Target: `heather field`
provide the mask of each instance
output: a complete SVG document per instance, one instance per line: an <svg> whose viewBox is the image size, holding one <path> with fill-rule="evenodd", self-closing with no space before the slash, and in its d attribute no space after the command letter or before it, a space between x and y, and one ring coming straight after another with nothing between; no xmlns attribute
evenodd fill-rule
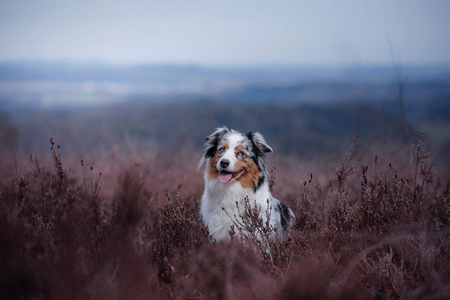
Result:
<svg viewBox="0 0 450 300"><path fill-rule="evenodd" d="M4 147L1 154L0 219L0 299L448 299L450 292L450 204L449 179L439 157L434 157L424 136L418 135L413 145L401 144L370 147L361 140L342 142L335 156L304 158L274 153L269 158L272 191L275 196L289 204L297 218L297 225L287 240L258 240L251 237L243 242L234 240L229 244L217 244L211 241L198 215L198 204L203 188L203 173L195 168L202 149L188 144L164 152L151 147L144 148L132 140L103 151L78 156L57 141L41 141L47 153L27 155ZM243 213L249 213L248 224L264 231L270 230L250 214L248 206Z"/></svg>
<svg viewBox="0 0 450 300"><path fill-rule="evenodd" d="M0 300L60 300L221 299L226 300L355 299L450 300L450 1L387 0L367 1L233 1L148 1L136 0L70 1L0 1ZM239 179L244 187L253 185L260 198L268 196L266 178L271 194L291 208L296 222L286 231L286 218L270 219L272 210L287 216L282 204L267 212L237 188L235 194L245 198L213 209L224 209L223 220L231 222L228 243L212 240L199 212L205 187L202 157L212 157L213 147L205 151L205 138L224 126L237 131L249 138L242 146L255 150L241 153L237 134L219 146L234 148L237 164L230 150L221 155L222 171L208 170L221 181L210 183L206 194L216 196L228 187L221 183ZM266 165L264 176L257 172ZM287 234L280 239L277 230Z"/></svg>
<svg viewBox="0 0 450 300"><path fill-rule="evenodd" d="M409 83L385 75L393 70L374 68L365 79L352 69L341 70L329 80L330 70L323 70L318 79L305 69L272 70L224 70L193 68L148 67L135 69L80 69L81 74L56 65L49 69L24 65L25 71L20 72L8 65L0 89L0 299L450 299L450 129L449 82L440 70L412 69ZM228 244L218 244L211 240L199 216L199 202L204 188L203 170L197 170L205 137L224 125L242 132L259 131L275 151L267 156L272 194L290 206L298 222L286 240L267 240L271 232L249 204L241 204L245 227L253 232L245 241L234 240ZM13 78L16 73L32 78Z"/></svg>

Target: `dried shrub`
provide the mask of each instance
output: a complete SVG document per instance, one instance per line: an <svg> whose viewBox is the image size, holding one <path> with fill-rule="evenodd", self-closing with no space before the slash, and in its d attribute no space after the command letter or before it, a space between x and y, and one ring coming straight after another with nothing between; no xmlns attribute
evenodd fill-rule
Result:
<svg viewBox="0 0 450 300"><path fill-rule="evenodd" d="M422 136L412 155L412 168L408 171L395 169L395 160L383 172L379 157L375 157L374 166L363 166L358 173L353 144L334 174L327 179L317 169L318 177L310 175L289 199L285 199L296 215L297 223L287 239L274 238L275 233L267 221L271 214L261 218L259 212L247 198L239 209L243 223L236 224L230 233L243 230L243 240L234 239L229 244L217 244L211 241L198 213L196 197L201 194L201 181L187 176L188 167L181 160L168 163L152 161L153 166L140 164L121 169L110 168L107 176L86 167L84 161L68 168L62 161L59 148L51 144L51 162L30 156L30 172L17 172L0 184L0 299L40 298L177 299L284 299L313 298L347 299L354 298L400 299L447 298L450 294L450 196L448 187L442 188L441 180L430 161L430 151ZM291 170L278 167L272 171L271 188L284 186L283 174ZM82 168L83 178L76 177L76 168ZM175 185L178 176L187 187ZM115 183L110 179L115 175Z"/></svg>

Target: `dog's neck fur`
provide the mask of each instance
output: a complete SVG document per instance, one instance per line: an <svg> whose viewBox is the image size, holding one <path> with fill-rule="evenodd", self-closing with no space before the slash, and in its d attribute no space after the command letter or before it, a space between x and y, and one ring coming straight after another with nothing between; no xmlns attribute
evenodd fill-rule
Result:
<svg viewBox="0 0 450 300"><path fill-rule="evenodd" d="M254 206L255 202L261 208L263 220L265 217L265 212L267 209L267 201L272 197L270 191L269 186L266 179L258 189L248 188L244 189L238 181L232 182L226 185L222 184L218 179L208 180L205 173L205 191L203 196L210 201L202 201L202 211L207 212L203 217L210 231L210 235L216 237L217 240L230 240L229 234L230 226L236 221L240 222L243 220L238 216L244 213L245 209L245 198L248 197L250 205Z"/></svg>

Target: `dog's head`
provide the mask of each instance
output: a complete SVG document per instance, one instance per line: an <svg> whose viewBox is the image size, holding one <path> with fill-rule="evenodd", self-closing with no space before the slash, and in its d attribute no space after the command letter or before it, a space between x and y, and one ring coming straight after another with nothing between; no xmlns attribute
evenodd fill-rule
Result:
<svg viewBox="0 0 450 300"><path fill-rule="evenodd" d="M257 132L251 132L243 134L226 127L217 128L215 132L206 138L206 144L205 153L200 162L200 166L204 163L206 163L207 180L219 179L221 183L226 184L232 181L236 180L240 182L243 188L248 188L252 187L255 191L259 188L267 177L265 162L265 154L273 151L261 134Z"/></svg>

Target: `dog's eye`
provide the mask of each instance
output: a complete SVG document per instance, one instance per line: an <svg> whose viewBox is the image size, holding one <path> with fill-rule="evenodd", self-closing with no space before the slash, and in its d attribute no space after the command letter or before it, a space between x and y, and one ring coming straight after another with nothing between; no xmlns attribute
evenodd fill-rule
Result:
<svg viewBox="0 0 450 300"><path fill-rule="evenodd" d="M244 157L245 155L246 154L242 151L237 152L237 155L241 157Z"/></svg>
<svg viewBox="0 0 450 300"><path fill-rule="evenodd" d="M219 148L218 151L219 154L223 153L225 150L225 146L224 148L223 146Z"/></svg>

